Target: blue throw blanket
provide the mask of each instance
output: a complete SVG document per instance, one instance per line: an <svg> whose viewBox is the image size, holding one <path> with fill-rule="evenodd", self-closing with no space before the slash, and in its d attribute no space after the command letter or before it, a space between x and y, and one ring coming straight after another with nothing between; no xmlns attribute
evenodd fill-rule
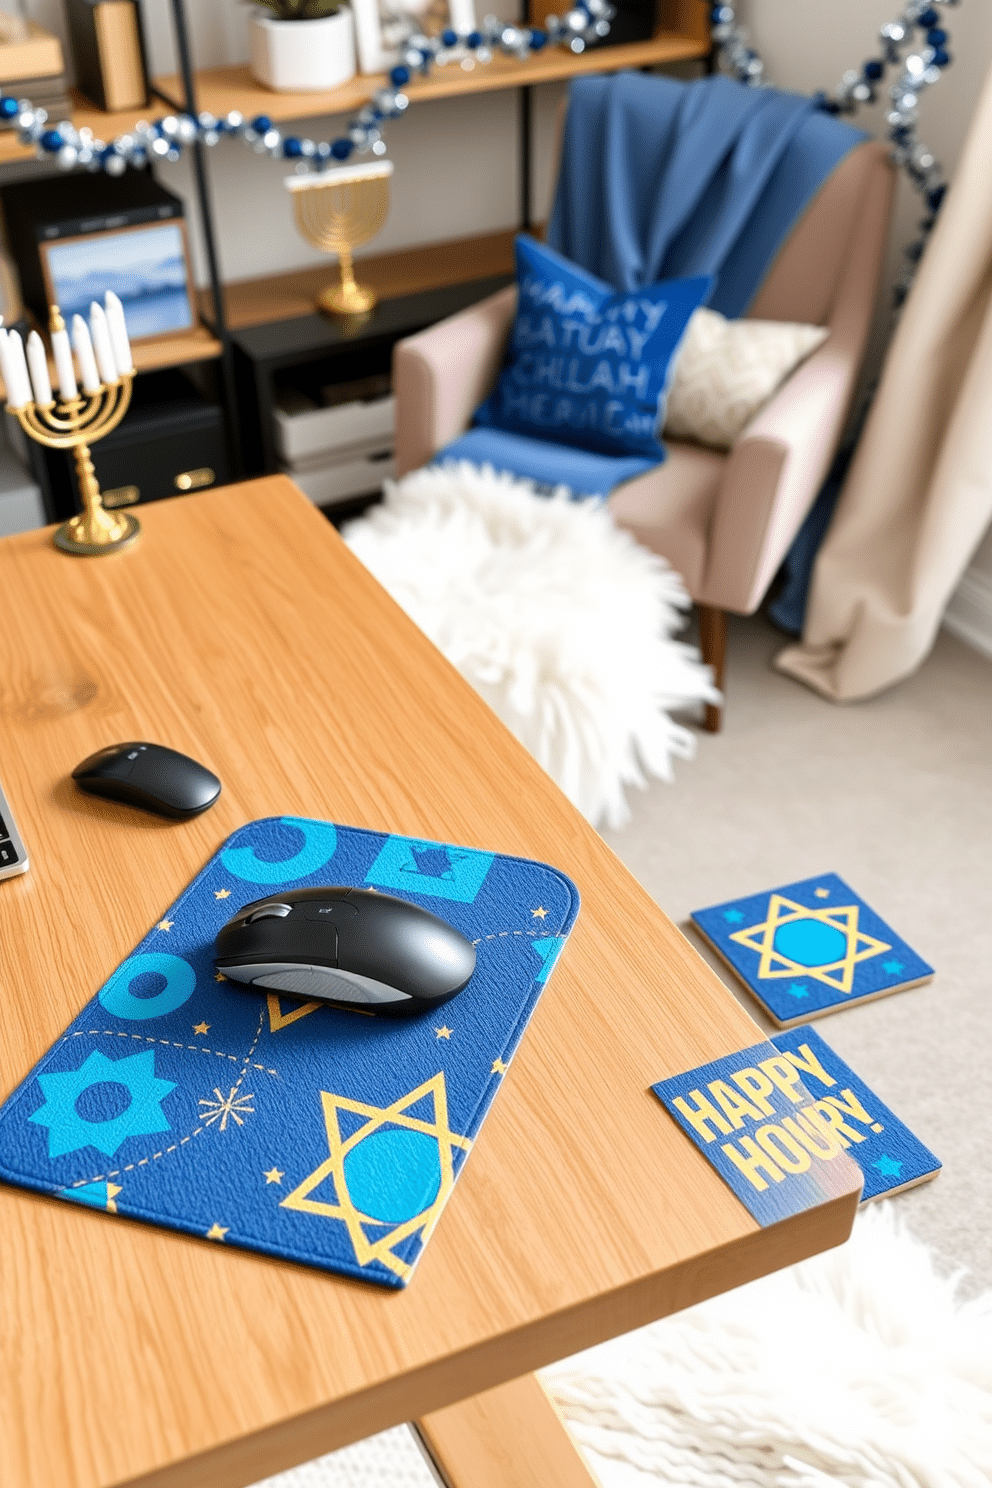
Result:
<svg viewBox="0 0 992 1488"><path fill-rule="evenodd" d="M718 75L690 83L630 72L576 79L571 86L558 186L546 240L551 247L618 288L629 291L665 279L704 274L718 276L710 307L731 318L743 313L759 288L775 256L803 210L838 162L867 135L819 111L813 100L770 89L752 89Z"/></svg>

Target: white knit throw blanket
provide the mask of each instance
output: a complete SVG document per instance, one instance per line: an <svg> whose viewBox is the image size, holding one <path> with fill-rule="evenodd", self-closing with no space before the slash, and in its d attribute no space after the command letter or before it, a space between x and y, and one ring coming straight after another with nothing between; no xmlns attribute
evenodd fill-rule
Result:
<svg viewBox="0 0 992 1488"><path fill-rule="evenodd" d="M536 496L530 483L462 462L416 471L398 483L387 483L385 503L344 529L347 544L474 687L591 821L620 826L629 816L624 787L645 784L647 774L670 780L673 758L690 758L696 744L693 732L670 719L669 710L720 699L695 650L672 639L690 602L682 581L664 562L614 525L607 509L596 501L570 501L563 491L550 498Z"/></svg>
<svg viewBox="0 0 992 1488"><path fill-rule="evenodd" d="M926 1248L900 1227L890 1204L863 1210L848 1244L554 1366L541 1377L605 1488L859 1488L988 1488L992 1481L992 1292L963 1303L955 1296L959 1278L943 1278Z"/></svg>

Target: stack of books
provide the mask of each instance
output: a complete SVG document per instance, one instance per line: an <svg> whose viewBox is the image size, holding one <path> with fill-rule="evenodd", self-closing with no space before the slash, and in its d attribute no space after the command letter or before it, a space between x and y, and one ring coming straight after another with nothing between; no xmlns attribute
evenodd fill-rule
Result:
<svg viewBox="0 0 992 1488"><path fill-rule="evenodd" d="M0 88L5 95L28 100L37 108L44 108L54 124L71 116L72 105L68 93L68 83L61 46L57 37L31 22L26 22L21 34L14 28L0 29ZM7 129L18 127L16 118L0 121Z"/></svg>

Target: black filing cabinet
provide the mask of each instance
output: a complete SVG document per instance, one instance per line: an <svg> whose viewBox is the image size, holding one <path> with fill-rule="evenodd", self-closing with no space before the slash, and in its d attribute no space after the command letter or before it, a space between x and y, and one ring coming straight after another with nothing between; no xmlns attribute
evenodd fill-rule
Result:
<svg viewBox="0 0 992 1488"><path fill-rule="evenodd" d="M238 393L241 446L246 476L272 473L279 468L274 429L274 411L283 389L307 392L328 384L345 384L389 375L394 343L470 306L511 282L509 275L443 286L425 292L381 300L368 315L334 319L320 314L257 325L237 331L232 337Z"/></svg>
<svg viewBox="0 0 992 1488"><path fill-rule="evenodd" d="M223 411L181 369L172 368L135 377L131 404L120 426L89 448L105 504L109 507L132 506L227 483L230 479ZM62 520L79 510L73 453L42 448L35 441L24 439L21 452L28 457L41 488L50 520Z"/></svg>

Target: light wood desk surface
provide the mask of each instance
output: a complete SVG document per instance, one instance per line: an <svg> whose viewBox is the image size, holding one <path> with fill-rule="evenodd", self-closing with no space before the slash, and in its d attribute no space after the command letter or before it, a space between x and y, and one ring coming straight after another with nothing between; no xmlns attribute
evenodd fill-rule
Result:
<svg viewBox="0 0 992 1488"><path fill-rule="evenodd" d="M409 1289L397 1294L0 1186L0 1480L5 1488L231 1488L523 1375L540 1365L844 1240L852 1224L858 1192L763 1231L656 1102L650 1083L758 1041L759 1031L681 935L472 690L407 619L283 476L141 508L142 537L133 551L94 560L62 556L43 531L0 542L0 773L32 859L29 874L0 884L0 1093L4 1098L227 835L250 818L294 813L546 859L569 873L583 895L579 921ZM124 739L156 739L214 767L224 783L218 806L189 823L173 824L81 795L67 777L94 748Z"/></svg>

